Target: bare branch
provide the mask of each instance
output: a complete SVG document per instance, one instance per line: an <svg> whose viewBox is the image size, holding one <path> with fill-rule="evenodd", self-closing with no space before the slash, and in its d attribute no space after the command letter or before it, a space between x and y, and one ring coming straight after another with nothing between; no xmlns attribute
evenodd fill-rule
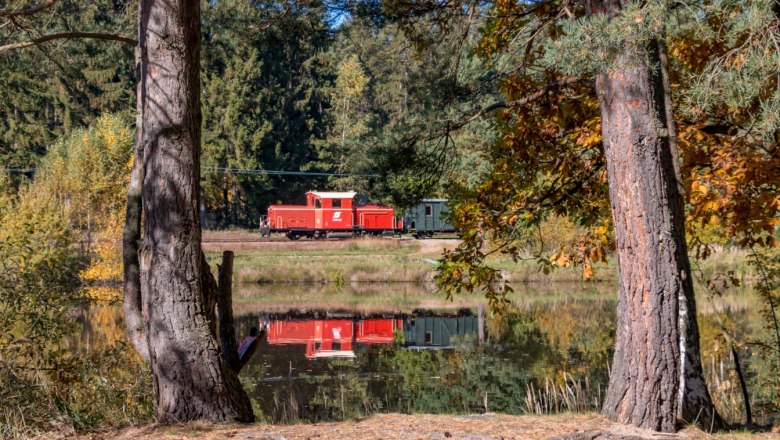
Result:
<svg viewBox="0 0 780 440"><path fill-rule="evenodd" d="M4 10L0 10L0 17L10 17L25 16L34 14L40 11L48 8L52 6L58 0L47 0L42 3L36 6L31 7L24 9L12 10L8 11Z"/></svg>
<svg viewBox="0 0 780 440"><path fill-rule="evenodd" d="M0 46L0 53L8 51L27 47L44 43L49 41L61 39L73 39L77 38L106 40L117 41L132 45L136 45L137 41L133 39L119 35L102 33L82 32L64 32L44 36L27 41Z"/></svg>
<svg viewBox="0 0 780 440"><path fill-rule="evenodd" d="M287 15L291 8L291 5L287 5L282 12L281 12L276 16L271 18L259 26L253 27L255 31L263 31L267 29L272 25L274 21L277 21L282 19Z"/></svg>
<svg viewBox="0 0 780 440"><path fill-rule="evenodd" d="M470 116L460 121L453 123L448 127L448 131L456 130L480 118L486 114L498 109L523 106L542 98L550 91L558 87L580 82L581 78L577 77L573 77L553 82L531 94L523 98L511 101L502 101L494 103L476 111Z"/></svg>

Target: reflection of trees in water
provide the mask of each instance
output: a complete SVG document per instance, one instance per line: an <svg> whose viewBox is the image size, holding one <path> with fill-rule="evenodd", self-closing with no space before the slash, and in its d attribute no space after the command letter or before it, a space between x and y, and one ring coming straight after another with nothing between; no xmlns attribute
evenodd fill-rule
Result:
<svg viewBox="0 0 780 440"><path fill-rule="evenodd" d="M770 423L780 412L780 376L777 371L777 357L768 356L753 342L765 339L768 333L764 323L757 312L760 306L757 296L741 291L739 295L734 295L735 303L719 304L714 310L721 310L719 318L712 314L699 315L699 322L704 374L712 393L714 403L720 414L731 422L744 421L745 411L738 379L729 347L722 337L721 321L729 333L736 336L737 348L740 353L742 367L750 398L754 421L761 423ZM718 298L721 303L725 298Z"/></svg>
<svg viewBox="0 0 780 440"><path fill-rule="evenodd" d="M268 374L279 379L273 381L256 381L254 394L263 414L275 421L338 419L363 416L370 413L384 411L440 413L494 411L512 413L524 412L529 408L528 386L543 390L545 383L566 386L565 381L588 381L595 396L606 383L606 360L611 353L614 329L601 323L614 321L614 302L573 302L559 309L537 304L524 309L514 308L502 316L488 319L488 342L480 347L476 334L456 337L452 349L426 350L411 350L395 345L372 346L357 351L355 360L306 361L299 355L291 365L308 371L295 371L285 376L284 363L262 358L263 374L250 365L251 377L260 378ZM270 400L262 396L275 396Z"/></svg>
<svg viewBox="0 0 780 440"><path fill-rule="evenodd" d="M100 302L87 307L75 308L71 314L81 327L81 331L67 340L70 351L86 352L105 349L127 341L127 333L121 313L121 306L115 305L105 302Z"/></svg>
<svg viewBox="0 0 780 440"><path fill-rule="evenodd" d="M422 287L413 283L378 283L376 284L345 285L323 284L290 284L238 285L234 297L233 307L235 315L241 315L264 312L273 312L282 313L294 308L302 311L313 310L330 310L339 309L365 313L376 312L396 312L400 310L410 311L419 306L421 301L429 298L436 299L445 307L453 307L451 303L444 298L428 292ZM480 298L470 298L467 303L476 304Z"/></svg>
<svg viewBox="0 0 780 440"><path fill-rule="evenodd" d="M269 346L265 340L241 377L263 418L280 422L329 420L358 417L375 412L416 412L443 413L484 411L518 413L534 409L533 404L544 404L551 388L588 382L588 395L579 397L591 408L605 385L614 342L615 302L610 299L540 294L536 296L526 295L501 315L488 315L486 321L487 341L480 347L476 335L456 338L454 349L409 351L392 344L363 347L357 350L355 359L307 360L303 346ZM741 398L728 351L717 340L720 331L713 316L705 314L699 317L704 368L718 409L731 420L740 420L743 415ZM777 413L780 382L772 359L743 346L745 371L757 421L763 421ZM83 327L80 339L71 344L71 350L85 352L103 349L125 339L120 307L103 305L73 313ZM748 341L761 336L764 331L750 292L745 290L731 300L726 295L717 309L729 311L723 318L741 340ZM242 337L263 315L261 306L253 305L253 310L238 318L237 333ZM535 389L531 401L528 387ZM703 310L708 310L706 301L701 301Z"/></svg>

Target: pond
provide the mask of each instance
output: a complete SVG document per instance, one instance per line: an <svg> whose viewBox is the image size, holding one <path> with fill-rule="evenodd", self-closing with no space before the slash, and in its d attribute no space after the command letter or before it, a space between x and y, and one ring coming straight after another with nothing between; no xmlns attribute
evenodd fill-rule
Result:
<svg viewBox="0 0 780 440"><path fill-rule="evenodd" d="M247 335L251 327L266 327L259 349L240 376L260 418L272 422L321 421L360 417L377 412L433 413L501 412L510 414L598 410L606 388L615 335L616 287L607 283L516 286L509 306L501 313L492 313L479 295L463 295L451 301L411 284L347 286L305 285L238 286L234 306L239 337ZM699 299L699 305L705 375L721 412L734 422L743 419L741 396L729 352L720 344L717 315L744 340L755 339L763 331L756 298L750 289L742 289L716 299ZM122 339L121 308L93 307L80 315L83 325L80 339L72 344L74 350L96 349ZM741 349L756 419L768 421L775 415L767 402L777 402L777 389L766 388L774 369L750 347Z"/></svg>

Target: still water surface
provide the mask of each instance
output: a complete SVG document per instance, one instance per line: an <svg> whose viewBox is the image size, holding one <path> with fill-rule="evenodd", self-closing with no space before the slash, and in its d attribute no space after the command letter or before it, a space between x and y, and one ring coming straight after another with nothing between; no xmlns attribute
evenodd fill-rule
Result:
<svg viewBox="0 0 780 440"><path fill-rule="evenodd" d="M616 287L609 284L562 284L516 288L504 313L491 313L479 295L458 297L452 302L413 285L395 284L352 288L297 285L275 286L239 286L234 303L238 333L242 338L253 327L268 327L257 352L240 376L255 405L255 411L262 419L278 422L331 420L364 416L377 411L438 413L467 412L541 413L599 409L607 382L614 341ZM719 346L714 312L724 312L741 336L754 337L762 331L753 294L745 289L715 300L699 300L700 320L706 377L723 412L739 418L741 403L729 357ZM121 337L121 310L102 307L98 313L95 308L82 314L83 331L75 349L95 349ZM744 354L749 381L757 386L766 367L751 358L749 349ZM774 414L762 409L758 392L754 403L760 419L769 420Z"/></svg>

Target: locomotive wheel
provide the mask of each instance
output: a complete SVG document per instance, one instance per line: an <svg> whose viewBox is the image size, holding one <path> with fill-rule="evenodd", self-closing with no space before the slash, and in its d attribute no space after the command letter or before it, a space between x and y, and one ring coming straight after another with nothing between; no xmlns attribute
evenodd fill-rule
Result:
<svg viewBox="0 0 780 440"><path fill-rule="evenodd" d="M302 236L300 233L296 232L289 232L287 235L287 237L291 240L296 241L294 240L299 240Z"/></svg>

